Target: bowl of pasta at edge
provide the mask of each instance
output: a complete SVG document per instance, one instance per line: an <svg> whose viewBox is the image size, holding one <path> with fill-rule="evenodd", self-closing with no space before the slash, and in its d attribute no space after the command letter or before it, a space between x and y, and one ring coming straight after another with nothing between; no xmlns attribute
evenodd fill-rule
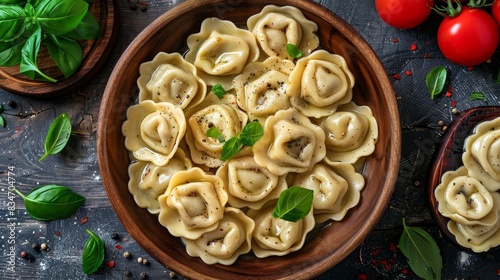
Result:
<svg viewBox="0 0 500 280"><path fill-rule="evenodd" d="M321 5L310 1L290 0L286 1L266 0L228 2L219 0L187 1L173 8L161 16L145 29L128 47L113 70L106 88L100 110L98 133L98 157L102 180L109 199L117 215L130 235L154 258L166 267L185 277L195 279L308 279L319 275L340 262L359 246L373 229L381 217L393 192L398 172L401 144L399 116L392 86L380 61L369 45L349 24ZM370 107L378 125L378 136L373 153L366 157L360 170L365 182L357 205L349 209L341 221L328 221L308 234L302 248L287 255L259 258L250 252L240 256L232 265L206 264L201 258L188 256L184 242L178 237L173 236L159 221L158 216L138 206L128 189L130 156L129 152L125 147L125 137L122 133L122 125L127 119L127 109L138 102L139 90L137 83L140 64L151 61L161 52L169 53L184 52L188 36L199 32L203 20L214 17L234 22L237 27L246 26L246 20L251 16L259 13L266 5L291 6L298 8L307 19L317 24L317 35L321 49L343 56L355 79L355 83L352 89L352 99L357 105Z"/></svg>

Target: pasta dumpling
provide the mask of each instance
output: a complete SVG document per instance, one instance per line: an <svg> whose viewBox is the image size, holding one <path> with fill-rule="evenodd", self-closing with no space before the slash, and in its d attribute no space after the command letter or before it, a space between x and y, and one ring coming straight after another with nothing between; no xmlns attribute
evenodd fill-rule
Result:
<svg viewBox="0 0 500 280"><path fill-rule="evenodd" d="M355 81L354 76L349 69L345 60L342 56L330 53L324 50L317 50L311 54L298 60L296 65L290 75L287 94L290 96L291 104L308 117L313 117L318 118L328 116L335 112L338 106L349 102L352 98L352 91Z"/></svg>
<svg viewBox="0 0 500 280"><path fill-rule="evenodd" d="M238 209L230 207L226 207L224 216L219 222L219 226L210 231L205 232L197 240L192 240L184 238L183 240L186 246L186 250L189 255L193 257L200 257L205 263L210 264L219 263L225 265L232 265L240 255L248 253L251 249L251 244L252 234L255 226L255 222Z"/></svg>
<svg viewBox="0 0 500 280"><path fill-rule="evenodd" d="M191 162L182 149L178 149L174 157L164 166L158 166L150 162L138 161L130 164L128 171L130 179L128 185L128 191L132 194L137 205L142 208L147 208L150 213L157 214L160 210L158 199L159 195L163 194L166 190L171 177L177 172L182 170L186 170L193 167Z"/></svg>
<svg viewBox="0 0 500 280"><path fill-rule="evenodd" d="M132 152L134 157L139 160L152 162L156 165L163 166L173 157L186 131L186 122L183 111L171 103L167 102L156 103L150 100L145 101L129 107L127 111L127 119L122 126L122 132L125 137L125 147Z"/></svg>
<svg viewBox="0 0 500 280"><path fill-rule="evenodd" d="M325 135L322 129L316 125L294 108L278 111L274 116L270 116L266 121L264 127L265 132L261 139L254 144L252 150L254 154L255 161L261 166L265 167L272 173L279 176L285 175L289 172L294 172L301 173L310 170L315 164L323 159L325 155Z"/></svg>
<svg viewBox="0 0 500 280"><path fill-rule="evenodd" d="M246 64L255 61L259 58L260 52L253 34L247 30L237 28L235 24L230 21L222 20L215 18L207 18L202 22L200 32L189 36L187 40L187 44L189 49L185 56L187 61L191 62L197 67L199 76L205 80L208 85L212 86L216 84L221 84L227 90L232 89L232 81L234 77L242 71Z"/></svg>
<svg viewBox="0 0 500 280"><path fill-rule="evenodd" d="M480 180L488 190L493 192L500 190L500 118L497 118L491 121L484 122L476 126L472 135L467 138L464 147L465 151L462 156L463 163L469 171L469 175Z"/></svg>
<svg viewBox="0 0 500 280"><path fill-rule="evenodd" d="M214 102L208 102L210 105L206 107L202 106L197 106L196 110L192 110L192 115L188 118L189 126L186 135L186 140L191 154L191 158L195 163L204 165L213 168L218 167L224 163L220 160L223 144L218 138L207 137L206 133L210 128L215 126L221 133L226 140L237 135L247 123L248 117L245 113L236 107L227 103L214 101ZM234 95L226 94L224 100L234 100ZM203 102L202 105L207 103Z"/></svg>
<svg viewBox="0 0 500 280"><path fill-rule="evenodd" d="M494 211L497 206L494 205L495 202L490 192L475 178L468 176L467 169L463 166L455 171L449 171L443 174L441 182L435 190L434 194L439 204L438 209L441 215L445 216L458 223L469 226L477 225L486 226L492 226L498 222L498 208Z"/></svg>
<svg viewBox="0 0 500 280"><path fill-rule="evenodd" d="M319 39L317 35L317 24L305 18L302 12L297 8L289 6L280 7L273 5L268 5L263 8L261 12L250 17L247 21L247 28L253 33L257 40L262 51L269 56L277 56L283 59L291 59L287 52L286 47L287 44L292 44L296 46L307 55L319 46Z"/></svg>
<svg viewBox="0 0 500 280"><path fill-rule="evenodd" d="M258 119L263 122L265 118L276 113L279 110L290 108L290 103L289 98L286 93L287 91L287 83L289 76L295 65L291 60L283 60L277 57L270 57L262 62L255 62L247 65L241 74L236 77L233 82L235 91L237 96L237 102L240 107L247 112L251 119Z"/></svg>
<svg viewBox="0 0 500 280"><path fill-rule="evenodd" d="M139 102L147 100L152 100L156 102L169 102L183 109L190 105L195 105L201 102L206 97L206 85L204 81L198 77L196 68L190 63L185 60L180 54L176 53L171 54L159 52L152 61L146 62L141 64L139 70L140 75L137 81L139 89Z"/></svg>
<svg viewBox="0 0 500 280"><path fill-rule="evenodd" d="M314 229L315 223L312 210L308 215L302 219L296 222L287 221L280 218L274 218L272 215L276 201L271 201L265 205L262 209L258 210L250 209L246 214L255 221L255 229L253 233L252 250L257 258L263 258L271 256L281 256L299 250L303 246L307 233Z"/></svg>
<svg viewBox="0 0 500 280"><path fill-rule="evenodd" d="M223 185L222 181L219 177L205 173L202 169L195 167L185 171L179 171L172 176L167 189L164 194L160 195L158 199L160 207L158 219L161 225L167 228L172 235L192 239L199 238L204 232L214 230L223 216L228 197Z"/></svg>
<svg viewBox="0 0 500 280"><path fill-rule="evenodd" d="M323 119L320 124L326 136L326 148L327 150L325 160L329 163L343 162L344 163L354 164L362 157L369 155L374 151L378 136L378 126L370 108L366 106L357 106L353 101L339 107L337 111L331 115Z"/></svg>
<svg viewBox="0 0 500 280"><path fill-rule="evenodd" d="M365 183L363 176L355 171L353 165L340 163L330 166L323 163L315 164L313 169L309 172L296 175L292 185L314 190L313 206L316 223L322 223L329 220L339 221L343 219L348 210L358 204L360 199L360 193Z"/></svg>
<svg viewBox="0 0 500 280"><path fill-rule="evenodd" d="M235 158L228 161L218 169L216 175L224 180L228 197L228 201L229 205L238 208L248 207L252 209L259 209L269 200L279 198L280 193L287 188L287 185L284 176L278 176L273 174L266 169L259 166L251 155Z"/></svg>

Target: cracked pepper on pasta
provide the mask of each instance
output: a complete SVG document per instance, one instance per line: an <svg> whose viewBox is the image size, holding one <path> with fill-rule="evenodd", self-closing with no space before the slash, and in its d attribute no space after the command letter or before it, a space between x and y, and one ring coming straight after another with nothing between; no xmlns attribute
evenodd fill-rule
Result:
<svg viewBox="0 0 500 280"><path fill-rule="evenodd" d="M138 104L130 106L122 130L131 159L128 188L137 205L158 216L158 220L173 236L180 237L190 256L199 257L207 264L231 265L243 254L252 254L259 258L284 255L302 249L310 231L329 222L341 221L360 202L362 190L365 186L360 159L373 153L378 136L377 122L369 107L356 105L352 100L355 78L343 57L320 50L316 24L306 19L300 10L293 7L280 7L269 5L247 20L248 30L237 27L234 23L214 18L204 20L198 33L188 35L185 59L179 54L158 53L152 61L144 62L140 67ZM292 186L300 186L314 191L313 209L301 220L293 222L273 217L272 213L282 192ZM239 136L247 124L257 120L265 132L252 146L244 146L229 160L221 160L225 142ZM291 59L286 50L286 44L294 44L305 54L301 59ZM224 88L225 94L220 96L210 92L215 85ZM208 135L208 129L216 129L218 136Z"/></svg>
<svg viewBox="0 0 500 280"><path fill-rule="evenodd" d="M455 237L457 243L476 252L484 252L500 244L500 224L499 220L500 210L500 196L498 192L500 181L498 175L500 163L500 143L498 139L500 135L500 117L493 120L482 122L475 127L472 134L466 138L462 156L463 166L453 171L449 171L443 174L440 184L436 187L434 195L438 203L438 210L441 215L450 219L447 225L448 229Z"/></svg>

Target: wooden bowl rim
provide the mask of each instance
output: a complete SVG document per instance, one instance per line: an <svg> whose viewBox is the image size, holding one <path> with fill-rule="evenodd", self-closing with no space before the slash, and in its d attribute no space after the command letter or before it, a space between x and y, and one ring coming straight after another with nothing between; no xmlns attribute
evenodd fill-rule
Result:
<svg viewBox="0 0 500 280"><path fill-rule="evenodd" d="M331 25L336 27L341 35L352 34L348 38L355 45L363 49L363 54L370 63L374 70L374 74L384 90L383 94L387 102L391 136L389 140L390 148L389 169L386 174L384 187L378 198L378 202L372 212L379 215L370 216L349 243L341 245L340 249L327 259L320 260L312 267L305 267L301 274L290 277L277 276L281 279L306 279L314 277L324 272L342 260L359 246L377 224L390 200L396 183L401 152L401 132L399 116L395 95L392 85L381 62L373 50L363 38L359 35L355 29L331 11L317 3L313 2L296 0L289 0L276 5L289 5L304 9L309 7L324 18L327 18ZM169 24L177 15L181 15L190 10L207 5L226 4L224 0L203 0L199 1L187 1L174 7L159 17L139 34L127 48L117 63L111 75L105 90L100 110L97 145L102 180L110 201L116 213L127 212L120 197L115 190L116 186L111 177L107 173L109 169L109 148L106 144L107 140L107 128L110 124L105 112L114 106L112 100L117 97L116 86L117 81L125 69L130 67L130 57L146 43L151 33L155 34L165 25ZM208 278L201 272L192 270L189 265L177 262L175 257L157 250L157 246L149 240L138 234L140 226L131 222L123 215L118 215L119 219L130 234L148 253L165 266L186 277L195 279ZM234 273L235 279L243 279L244 275ZM268 1L272 4L278 1ZM218 269L215 264L214 269Z"/></svg>

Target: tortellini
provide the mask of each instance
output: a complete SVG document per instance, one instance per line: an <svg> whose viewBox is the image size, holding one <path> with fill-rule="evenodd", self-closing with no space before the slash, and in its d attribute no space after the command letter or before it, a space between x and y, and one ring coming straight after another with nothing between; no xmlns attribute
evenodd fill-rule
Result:
<svg viewBox="0 0 500 280"><path fill-rule="evenodd" d="M141 161L137 161L129 165L129 175L130 179L128 185L128 191L132 194L137 205L143 208L147 208L149 212L155 214L159 213L160 209L158 201L158 197L166 191L170 179L176 172L189 169L193 167L191 162L182 149L178 149L176 155L164 166L158 166L150 162Z"/></svg>
<svg viewBox="0 0 500 280"><path fill-rule="evenodd" d="M251 249L252 234L255 226L255 222L240 210L235 208L227 207L225 210L224 216L220 221L218 227L213 230L204 233L200 238L193 240L184 238L183 240L186 245L186 250L189 255L195 257L200 257L205 263L210 264L220 263L226 265L232 265L240 255L248 253Z"/></svg>
<svg viewBox="0 0 500 280"><path fill-rule="evenodd" d="M317 223L322 223L328 220L332 220L339 221L343 219L348 210L358 204L360 197L360 193L365 183L363 176L359 173L357 173L352 165L339 163L332 166L329 166L323 163L315 164L313 169L309 172L295 175L292 185L302 186L314 190L314 198L313 202L314 214Z"/></svg>
<svg viewBox="0 0 500 280"><path fill-rule="evenodd" d="M466 138L462 157L463 165L455 171L449 171L443 174L441 181L434 191L434 195L438 203L438 210L441 215L450 219L447 225L448 229L455 237L457 243L476 252L483 252L500 245L500 193L497 192L500 188L500 143L498 139L500 135L500 118L479 123L474 129L472 135Z"/></svg>
<svg viewBox="0 0 500 280"><path fill-rule="evenodd" d="M378 136L377 123L368 106L358 106L352 101L355 79L343 57L318 49L317 25L305 18L301 11L293 7L268 6L247 20L248 31L229 21L211 17L203 21L199 32L188 36L184 57L178 53L158 53L152 61L141 64L137 83L139 90L138 103L129 107L122 131L130 158L128 189L138 206L157 216L159 223L185 244L187 253L209 264L231 265L242 255L252 253L259 258L284 255L301 249L308 235L318 223L342 221L349 210L358 205L365 180L359 171L363 163L360 159L372 153ZM308 214L297 222L272 217L272 213L281 195L290 185L314 190L314 202ZM293 44L305 54L299 59L290 57L286 49L287 44Z"/></svg>
<svg viewBox="0 0 500 280"><path fill-rule="evenodd" d="M270 56L276 56L285 59L291 59L287 52L286 47L287 44L293 44L306 54L310 54L315 49L319 46L319 39L316 34L317 32L317 24L305 18L303 14L299 9L290 6L280 7L272 5L267 5L260 13L252 16L247 21L247 27L255 36L263 52Z"/></svg>
<svg viewBox="0 0 500 280"><path fill-rule="evenodd" d="M178 146L184 135L186 130L186 122L183 111L171 103L167 102L156 103L150 100L146 100L136 105L132 105L127 111L127 120L123 123L122 132L125 137L125 145L128 150L132 152L134 157L139 160L145 161L149 161L159 166L165 166L174 155L177 150Z"/></svg>
<svg viewBox="0 0 500 280"><path fill-rule="evenodd" d="M367 106L357 106L353 101L338 108L336 112L322 120L320 125L326 136L326 147L327 151L325 160L330 163L340 162L354 164L362 157L372 154L374 150L378 137L378 126L370 108Z"/></svg>
<svg viewBox="0 0 500 280"><path fill-rule="evenodd" d="M186 138L191 154L193 162L207 166L211 168L219 167L224 162L220 160L222 149L224 144L216 138L209 137L205 134L211 127L215 126L226 139L236 136L246 124L248 120L248 116L242 111L235 107L228 104L220 103L215 103L197 111L190 116L188 121L189 125Z"/></svg>
<svg viewBox="0 0 500 280"><path fill-rule="evenodd" d="M295 67L290 75L289 85L286 93L290 96L292 105L308 117L313 117L318 118L328 116L335 112L338 106L349 102L352 98L352 89L355 82L355 78L349 69L345 60L341 55L331 54L324 50L318 50L307 56L298 60Z"/></svg>
<svg viewBox="0 0 500 280"><path fill-rule="evenodd" d="M197 76L197 71L193 64L188 62L178 53L169 54L161 52L155 56L153 60L148 62L142 63L139 70L140 75L137 81L139 89L139 101L150 100L157 102L168 102L174 104L184 110L189 105L195 105L201 102L206 97L206 85L204 81Z"/></svg>
<svg viewBox="0 0 500 280"><path fill-rule="evenodd" d="M246 156L231 159L218 169L216 176L220 177L224 180L229 198L228 203L232 206L238 208L248 207L252 209L259 209L269 200L278 198L281 192L288 188L284 176L278 176L270 172L257 164L252 156Z"/></svg>
<svg viewBox="0 0 500 280"><path fill-rule="evenodd" d="M175 236L191 239L198 239L203 233L216 229L223 216L228 197L224 188L222 180L216 176L207 174L199 168L196 167L186 171L179 171L171 177L167 190L158 199L160 206L160 210L158 218L159 222L168 229L171 234Z"/></svg>
<svg viewBox="0 0 500 280"><path fill-rule="evenodd" d="M287 221L279 218L274 218L272 214L275 205L272 200L259 210L250 209L247 213L247 215L255 220L255 229L253 233L252 250L258 258L263 258L271 256L280 256L299 250L304 244L307 233L314 229L315 223L312 210L308 215L302 219L296 222Z"/></svg>
<svg viewBox="0 0 500 280"><path fill-rule="evenodd" d="M276 113L278 110L287 109L291 107L287 92L289 76L295 65L291 60L283 60L277 57L270 57L262 62L255 62L247 65L242 73L235 78L233 82L237 97L237 102L240 107L247 112L251 119L259 119L265 122L265 118Z"/></svg>
<svg viewBox="0 0 500 280"><path fill-rule="evenodd" d="M247 30L238 28L232 22L215 18L208 18L202 22L200 32L189 36L187 42L189 50L186 55L186 59L197 67L199 76L205 80L208 85L212 86L216 84L220 84L227 90L232 87L232 79L243 70L246 64L255 61L259 58L260 52L253 34Z"/></svg>
<svg viewBox="0 0 500 280"><path fill-rule="evenodd" d="M469 175L479 179L489 191L496 191L500 190L500 117L490 121L484 122L476 126L473 134L466 139L465 146L465 151L462 157L463 162L469 171Z"/></svg>
<svg viewBox="0 0 500 280"><path fill-rule="evenodd" d="M323 159L326 151L325 146L325 135L322 129L316 125L294 108L286 110L282 110L267 119L264 127L265 133L260 140L255 143L252 150L253 150L255 160L258 164L267 168L272 173L279 176L285 175L289 172L305 172L311 169L315 164Z"/></svg>

